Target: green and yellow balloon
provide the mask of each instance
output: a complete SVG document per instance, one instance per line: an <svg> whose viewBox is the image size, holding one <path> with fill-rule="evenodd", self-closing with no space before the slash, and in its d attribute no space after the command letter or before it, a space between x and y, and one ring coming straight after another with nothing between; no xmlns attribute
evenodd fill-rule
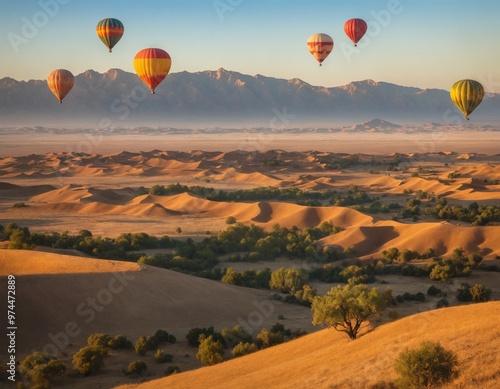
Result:
<svg viewBox="0 0 500 389"><path fill-rule="evenodd" d="M484 95L484 89L482 85L477 81L468 79L464 79L456 82L451 88L450 93L450 97L453 102L460 110L465 116L467 121L469 119L469 115L478 107L482 100Z"/></svg>
<svg viewBox="0 0 500 389"><path fill-rule="evenodd" d="M124 32L124 27L121 21L117 19L111 18L107 18L102 20L98 23L96 28L96 32L98 36L101 40L108 48L110 53L112 52L112 48L116 45L121 38Z"/></svg>

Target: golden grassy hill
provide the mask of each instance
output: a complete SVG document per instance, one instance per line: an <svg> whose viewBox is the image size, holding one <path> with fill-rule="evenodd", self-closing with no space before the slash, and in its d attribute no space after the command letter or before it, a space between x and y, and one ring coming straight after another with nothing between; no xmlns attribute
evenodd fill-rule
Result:
<svg viewBox="0 0 500 389"><path fill-rule="evenodd" d="M448 388L476 388L491 389L498 388L500 373L500 329L497 324L500 313L500 302L485 303L430 311L410 316L382 326L354 341L350 341L345 335L330 329L323 330L284 344L214 366L203 368L137 385L120 386L120 388L152 389L161 388L178 389L215 388L274 388L316 388L368 388L395 380L396 376L392 363L404 348L417 348L423 340L438 342L458 355L461 374Z"/></svg>
<svg viewBox="0 0 500 389"><path fill-rule="evenodd" d="M269 327L277 321L280 313L288 318L288 327L304 327L301 323L308 323L305 330L315 330L310 321L310 312L309 308L269 300L270 291L239 287L163 269L126 262L104 260L28 250L0 250L0 290L7 290L6 274L16 274L16 315L19 326L17 352L19 358L34 349L42 350L49 343L55 344L53 336L65 331L67 323L73 323L71 333L79 332L68 340L81 348L90 334L102 332L112 335L122 334L135 341L140 335L150 335L160 328L172 333L181 341L191 328L213 326L218 330L248 321L249 315L258 322L253 329L256 333L263 327Z"/></svg>

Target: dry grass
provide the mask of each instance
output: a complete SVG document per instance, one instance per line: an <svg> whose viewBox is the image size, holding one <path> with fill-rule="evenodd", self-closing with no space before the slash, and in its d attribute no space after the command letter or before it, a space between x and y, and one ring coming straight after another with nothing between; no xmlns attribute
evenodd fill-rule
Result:
<svg viewBox="0 0 500 389"><path fill-rule="evenodd" d="M382 326L352 342L344 335L328 329L298 339L254 354L211 367L204 368L127 388L149 389L162 388L274 388L368 388L374 385L391 382L397 378L392 366L398 354L405 348L417 348L423 340L438 342L459 356L461 375L448 388L497 388L500 375L500 333L497 320L500 315L500 302L486 303L431 311L415 315Z"/></svg>

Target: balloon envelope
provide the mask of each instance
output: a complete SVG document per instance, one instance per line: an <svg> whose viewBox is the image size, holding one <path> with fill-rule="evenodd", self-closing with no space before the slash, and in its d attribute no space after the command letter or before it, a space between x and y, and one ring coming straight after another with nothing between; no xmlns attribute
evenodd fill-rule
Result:
<svg viewBox="0 0 500 389"><path fill-rule="evenodd" d="M484 89L482 85L477 81L468 79L464 79L456 82L451 88L450 93L450 97L453 102L460 110L465 116L467 120L469 120L469 116L477 107L481 102L483 98L484 94Z"/></svg>
<svg viewBox="0 0 500 389"><path fill-rule="evenodd" d="M333 49L334 45L333 39L329 35L321 33L317 33L308 38L307 44L309 51L320 64L326 59Z"/></svg>
<svg viewBox="0 0 500 389"><path fill-rule="evenodd" d="M113 48L121 38L124 32L124 27L122 23L117 19L111 18L107 18L102 20L98 23L96 28L96 32L98 36L101 40L108 48L111 53Z"/></svg>
<svg viewBox="0 0 500 389"><path fill-rule="evenodd" d="M344 30L346 34L353 42L356 47L359 41L364 35L366 32L368 27L366 22L363 19L354 18L345 22L344 26Z"/></svg>
<svg viewBox="0 0 500 389"><path fill-rule="evenodd" d="M171 57L166 51L156 48L146 48L137 53L134 59L134 67L137 74L150 89L153 94L155 89L169 73L171 66Z"/></svg>
<svg viewBox="0 0 500 389"><path fill-rule="evenodd" d="M56 69L48 75L47 83L49 88L52 92L58 99L61 104L64 98L74 86L74 78L73 74L69 71L64 69Z"/></svg>

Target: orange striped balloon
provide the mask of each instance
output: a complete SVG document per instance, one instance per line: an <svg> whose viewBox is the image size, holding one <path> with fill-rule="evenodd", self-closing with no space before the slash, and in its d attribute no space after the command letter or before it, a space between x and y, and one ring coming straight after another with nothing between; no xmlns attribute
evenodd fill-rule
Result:
<svg viewBox="0 0 500 389"><path fill-rule="evenodd" d="M322 63L328 56L333 49L334 45L333 39L329 35L321 33L318 33L313 35L308 39L307 44L308 48L310 52L319 63L321 67Z"/></svg>
<svg viewBox="0 0 500 389"><path fill-rule="evenodd" d="M137 74L142 80L151 90L153 95L155 92L155 88L163 81L170 71L172 61L170 55L164 50L156 48L146 48L137 53L134 59L134 67Z"/></svg>
<svg viewBox="0 0 500 389"><path fill-rule="evenodd" d="M47 83L49 88L52 92L58 99L61 104L64 98L70 91L74 85L74 78L73 74L69 71L64 69L56 69L48 75Z"/></svg>

